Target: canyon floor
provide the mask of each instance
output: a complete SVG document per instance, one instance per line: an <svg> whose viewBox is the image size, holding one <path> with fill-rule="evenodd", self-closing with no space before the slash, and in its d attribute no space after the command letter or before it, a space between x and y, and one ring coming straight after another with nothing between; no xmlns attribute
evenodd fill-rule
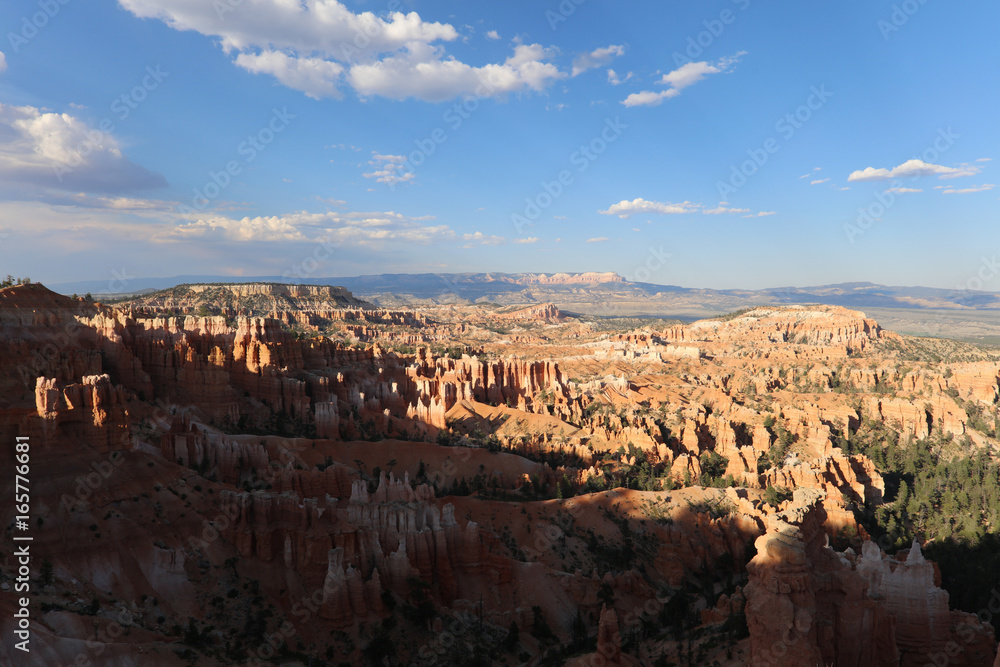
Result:
<svg viewBox="0 0 1000 667"><path fill-rule="evenodd" d="M967 342L900 335L864 313L839 306L767 305L689 324L667 318L572 316L552 304L427 303L419 308L375 307L340 288L267 284L187 285L108 305L27 284L0 289L0 431L3 498L14 498L15 441L30 441L32 651L15 648L16 509L4 499L0 561L0 663L18 665L675 665L1000 666L996 639L1000 623L1000 352ZM961 321L974 338L993 334L974 318Z"/></svg>

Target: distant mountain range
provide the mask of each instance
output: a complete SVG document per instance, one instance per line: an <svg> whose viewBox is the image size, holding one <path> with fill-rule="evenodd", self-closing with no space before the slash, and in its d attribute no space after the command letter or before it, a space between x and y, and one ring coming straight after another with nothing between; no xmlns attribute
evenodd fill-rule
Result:
<svg viewBox="0 0 1000 667"><path fill-rule="evenodd" d="M383 307L450 303L489 302L502 305L551 302L568 312L602 315L643 315L691 317L704 317L755 305L821 303L863 310L873 308L973 311L1000 310L1000 293L920 287L887 286L864 282L805 287L783 287L760 290L717 290L628 282L615 273L540 274L536 273L428 273L424 274L388 274L294 280L299 284L332 285L345 287L357 297ZM184 283L261 282L290 283L288 279L276 276L235 277L230 276L186 275L168 278L134 279L127 282L86 281L48 285L54 290L66 294L89 292L96 296L118 293L139 293L163 289Z"/></svg>

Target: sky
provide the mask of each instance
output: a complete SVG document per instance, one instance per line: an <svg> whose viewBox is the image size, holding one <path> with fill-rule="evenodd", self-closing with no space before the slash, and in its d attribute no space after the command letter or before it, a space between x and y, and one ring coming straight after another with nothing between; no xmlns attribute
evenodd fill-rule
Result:
<svg viewBox="0 0 1000 667"><path fill-rule="evenodd" d="M347 2L329 0L4 0L0 10L0 271L49 283L108 279L110 291L125 291L135 278L198 274L308 278L388 273L609 271L643 282L691 287L755 289L858 281L1000 291L998 213L1000 201L1000 39L1000 5L986 0L965 2L767 3L760 0L673 2L387 0Z"/></svg>

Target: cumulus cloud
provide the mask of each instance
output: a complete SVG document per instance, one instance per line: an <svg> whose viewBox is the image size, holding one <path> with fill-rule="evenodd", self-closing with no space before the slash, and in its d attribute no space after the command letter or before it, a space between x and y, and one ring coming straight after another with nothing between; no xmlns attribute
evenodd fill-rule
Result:
<svg viewBox="0 0 1000 667"><path fill-rule="evenodd" d="M927 163L920 159L911 159L891 169L868 167L862 170L857 170L851 173L848 178L848 182L859 181L871 181L888 180L896 178L910 178L936 175L943 179L974 175L980 172L980 167L969 165L963 165L959 167L949 167Z"/></svg>
<svg viewBox="0 0 1000 667"><path fill-rule="evenodd" d="M491 40L498 40L501 38L500 37L499 33L495 30L491 30L486 33L486 37Z"/></svg>
<svg viewBox="0 0 1000 667"><path fill-rule="evenodd" d="M225 53L236 53L235 63L248 71L272 75L282 84L316 98L340 96L340 86L349 85L362 97L375 95L395 99L413 98L434 102L465 95L500 96L514 92L538 90L567 75L548 60L555 54L539 45L516 45L513 55L503 62L474 67L449 56L442 45L459 37L454 25L423 20L417 12L394 12L382 19L371 12L356 13L337 0L244 0L240 3L200 2L189 0L118 0L122 7L137 17L159 19L176 30L190 30L218 39ZM486 36L500 38L494 30Z"/></svg>
<svg viewBox="0 0 1000 667"><path fill-rule="evenodd" d="M246 217L239 219L219 215L200 217L177 224L156 239L160 242L174 242L195 239L209 241L252 242L315 242L367 246L379 246L389 242L426 243L437 240L450 240L456 236L447 225L429 225L430 217L411 218L394 212L374 213L340 213L332 212L318 213L300 212L286 215Z"/></svg>
<svg viewBox="0 0 1000 667"><path fill-rule="evenodd" d="M333 0L304 0L300 2L288 2L284 0L245 0L239 3L198 2L190 0L118 0L121 6L138 17L159 19L176 30L190 30L220 39L223 48L227 53L265 45L304 52L316 51L339 55L344 58L357 58L396 50L411 42L453 41L458 37L457 29L448 24L424 22L415 11L408 14L394 12L385 20L370 12L356 14L340 2Z"/></svg>
<svg viewBox="0 0 1000 667"><path fill-rule="evenodd" d="M751 214L750 209L732 207L726 202L720 202L717 206L709 208L703 204L686 201L679 203L659 202L638 198L632 201L624 200L598 213L606 215L616 215L623 219L627 219L634 215L643 214L670 215L693 213L700 213L706 215L741 214L745 217L761 217L774 214L773 210Z"/></svg>
<svg viewBox="0 0 1000 667"><path fill-rule="evenodd" d="M276 216L235 219L222 216L213 216L200 219L179 225L167 235L170 240L203 239L222 239L243 242L257 241L262 242L283 242L306 241L307 237L286 219Z"/></svg>
<svg viewBox="0 0 1000 667"><path fill-rule="evenodd" d="M518 244L533 244L539 241L539 237L528 237L524 238L518 238L513 240L513 243Z"/></svg>
<svg viewBox="0 0 1000 667"><path fill-rule="evenodd" d="M737 214L744 214L749 213L749 209L741 208L731 208L724 205L724 203L720 203L720 205L711 209L706 209L701 212L704 214L715 215L732 213Z"/></svg>
<svg viewBox="0 0 1000 667"><path fill-rule="evenodd" d="M279 82L288 87L301 92L314 99L326 97L341 98L343 93L337 87L344 70L342 65L319 58L296 58L278 51L265 51L258 54L242 53L237 56L235 63L250 72L259 74L264 73L273 75Z"/></svg>
<svg viewBox="0 0 1000 667"><path fill-rule="evenodd" d="M399 155L383 155L373 152L373 159L368 164L375 168L372 172L362 174L366 178L374 179L378 182L393 185L410 181L415 177L415 173L407 168L405 163L406 157Z"/></svg>
<svg viewBox="0 0 1000 667"><path fill-rule="evenodd" d="M163 176L138 165L128 159L113 136L89 125L73 115L48 112L31 106L13 106L0 104L0 180L56 191L87 192L114 194L165 187L167 183Z"/></svg>
<svg viewBox="0 0 1000 667"><path fill-rule="evenodd" d="M943 194L967 194L988 191L993 189L997 186L994 184L985 184L963 189L947 188L943 190Z"/></svg>
<svg viewBox="0 0 1000 667"><path fill-rule="evenodd" d="M634 77L634 73L630 71L623 78L613 69L608 69L607 72L608 82L614 86L620 85Z"/></svg>
<svg viewBox="0 0 1000 667"><path fill-rule="evenodd" d="M573 62L571 76L574 77L588 70L596 68L605 65L615 58L624 55L626 49L621 45L609 45L609 46L596 49L588 53L578 55Z"/></svg>
<svg viewBox="0 0 1000 667"><path fill-rule="evenodd" d="M566 77L555 65L544 61L554 53L538 44L516 46L513 55L501 64L492 64L477 68L453 59L445 59L443 49L428 44L412 43L399 53L375 62L358 64L351 67L348 76L349 81L358 94L364 97L376 95L393 99L416 98L431 102L444 101L458 96L474 94L483 97L519 92L526 90L543 91L551 82Z"/></svg>
<svg viewBox="0 0 1000 667"><path fill-rule="evenodd" d="M639 214L658 214L662 215L692 213L701 205L685 201L679 204L646 200L641 197L631 201L625 200L611 206L606 211L599 211L600 214L609 215L616 215L623 219Z"/></svg>
<svg viewBox="0 0 1000 667"><path fill-rule="evenodd" d="M740 52L732 56L721 59L713 64L705 61L687 63L679 68L664 75L658 83L668 87L663 91L644 91L630 95L621 103L628 107L641 106L658 106L663 100L673 98L680 94L682 90L697 83L710 74L727 73L745 52Z"/></svg>
<svg viewBox="0 0 1000 667"><path fill-rule="evenodd" d="M502 237L494 235L485 235L478 231L471 234L467 233L462 235L462 239L468 243L462 247L469 248L473 247L476 245L482 245L495 246L504 244L506 240Z"/></svg>

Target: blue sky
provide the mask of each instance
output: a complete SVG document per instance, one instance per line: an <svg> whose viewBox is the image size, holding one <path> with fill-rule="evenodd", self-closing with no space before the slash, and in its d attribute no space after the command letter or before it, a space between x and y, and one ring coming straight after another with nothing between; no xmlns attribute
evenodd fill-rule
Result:
<svg viewBox="0 0 1000 667"><path fill-rule="evenodd" d="M1000 40L995 39L1000 7L991 2L872 2L856 8L810 3L789 6L752 0L676 3L578 0L488 3L413 1L358 2L263 0L14 0L0 7L0 255L3 271L49 282L190 274L336 276L382 273L488 271L612 271L647 282L718 288L755 288L860 281L953 288L965 284L997 250Z"/></svg>

